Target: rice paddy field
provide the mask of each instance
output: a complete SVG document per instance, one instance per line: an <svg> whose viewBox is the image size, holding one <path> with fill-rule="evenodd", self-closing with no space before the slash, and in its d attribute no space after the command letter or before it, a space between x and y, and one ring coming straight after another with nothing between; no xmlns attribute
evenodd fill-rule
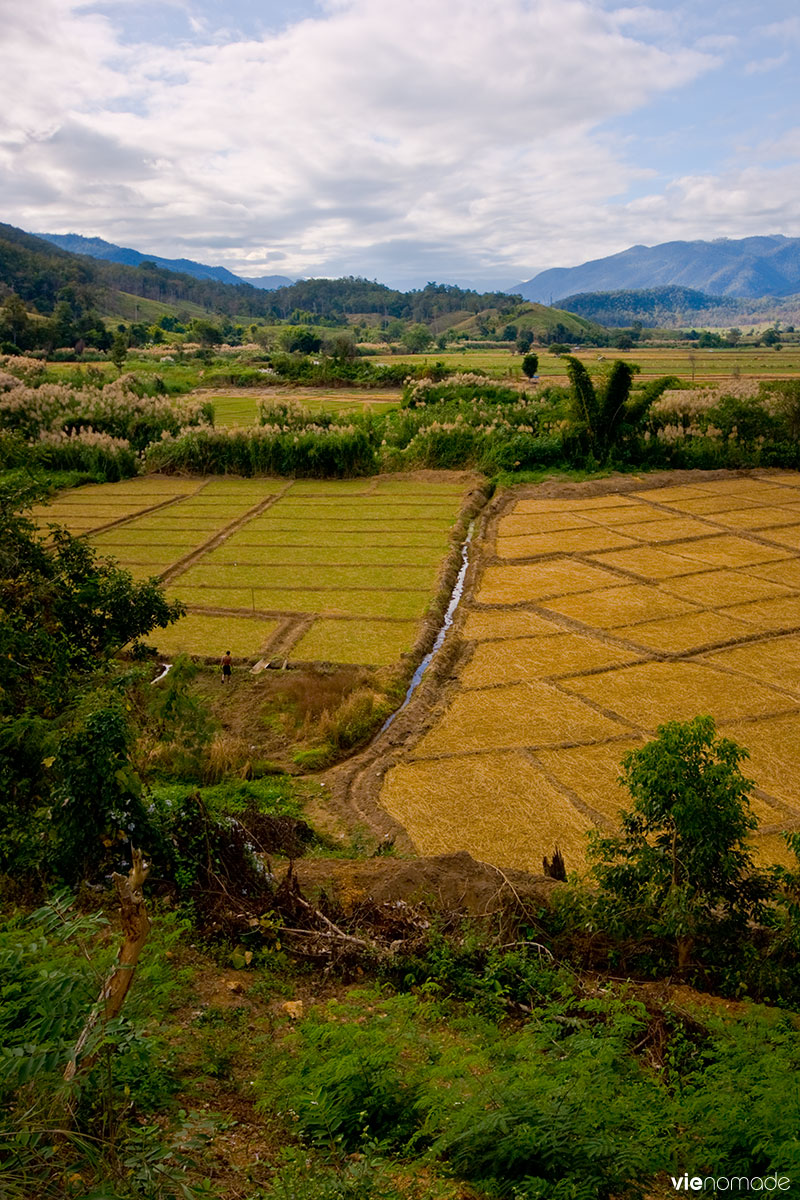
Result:
<svg viewBox="0 0 800 1200"><path fill-rule="evenodd" d="M753 809L760 823L753 844L760 861L788 861L781 833L800 829L800 472L773 472L723 477L698 474L696 482L648 488L631 480L619 491L575 487L569 496L540 498L530 489L509 500L489 530L475 590L461 623L460 673L420 738L405 747L384 778L379 802L406 827L420 854L467 850L480 861L538 871L558 843L569 869L583 868L588 829L612 830L630 798L618 783L620 757L651 738L662 723L711 712L722 732L750 750L745 772L754 780Z"/></svg>
<svg viewBox="0 0 800 1200"><path fill-rule="evenodd" d="M228 393L211 393L197 390L195 395L214 404L214 425L223 428L256 426L259 420L259 406L262 402L269 403L290 402L301 405L313 413L356 413L370 410L375 413L383 413L399 406L401 395L401 389L336 388L326 391L317 387L271 387L267 389L237 389Z"/></svg>
<svg viewBox="0 0 800 1200"><path fill-rule="evenodd" d="M141 579L158 576L171 598L183 601L189 610L183 619L148 638L166 658L181 652L216 659L228 648L236 658L253 661L276 656L293 661L388 667L413 649L451 547L452 531L474 477L454 472L427 472L422 475L341 481L217 478L204 479L151 476L73 490L34 510L40 523L60 523Z"/></svg>

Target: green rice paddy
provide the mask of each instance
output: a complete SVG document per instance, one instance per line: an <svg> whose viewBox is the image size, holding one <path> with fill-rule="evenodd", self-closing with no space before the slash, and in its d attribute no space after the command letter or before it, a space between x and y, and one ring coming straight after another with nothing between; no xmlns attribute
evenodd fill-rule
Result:
<svg viewBox="0 0 800 1200"><path fill-rule="evenodd" d="M165 657L182 652L207 657L230 648L237 657L255 659L269 653L269 642L279 628L282 640L297 622L296 643L290 653L292 660L385 666L413 648L451 543L451 532L472 479L465 474L426 472L424 477L376 477L348 481L215 478L200 481L152 477L78 489L37 511L38 520L65 523L139 579L171 573L168 594L190 607L188 615L169 629L149 635Z"/></svg>

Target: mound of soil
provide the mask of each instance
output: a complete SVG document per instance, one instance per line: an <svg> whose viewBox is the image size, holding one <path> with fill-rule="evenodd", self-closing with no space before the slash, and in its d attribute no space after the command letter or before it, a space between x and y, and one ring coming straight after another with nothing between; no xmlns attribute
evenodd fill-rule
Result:
<svg viewBox="0 0 800 1200"><path fill-rule="evenodd" d="M433 857L408 859L381 857L365 860L319 859L299 859L293 865L303 895L315 900L323 893L344 913L350 913L366 903L378 905L400 901L406 904L423 906L430 911L484 917L515 906L547 906L557 881L515 870L504 871L473 859L466 851Z"/></svg>

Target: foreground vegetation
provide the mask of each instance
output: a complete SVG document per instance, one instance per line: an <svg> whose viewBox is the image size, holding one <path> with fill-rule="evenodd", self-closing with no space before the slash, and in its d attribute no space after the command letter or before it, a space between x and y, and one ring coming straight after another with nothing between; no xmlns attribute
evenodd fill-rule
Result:
<svg viewBox="0 0 800 1200"><path fill-rule="evenodd" d="M745 752L705 718L665 726L621 765L631 802L616 836L595 839L591 880L529 890L517 877L481 917L411 888L372 902L354 887L305 892L285 860L323 862L334 846L307 821L309 787L282 776L199 783L209 718L179 675L162 691L114 652L180 616L151 583L137 585L64 533L43 538L15 508L36 496L6 496L0 532L0 651L7 666L0 703L2 925L1 929L0 1177L7 1196L91 1200L400 1198L608 1200L670 1194L671 1175L739 1176L796 1180L800 1165L796 1095L800 866L766 871L753 862L747 840L753 826ZM154 921L125 1010L105 1022L92 1001L115 970L115 904L103 885L110 868L127 873L131 845L143 848L154 863L144 889ZM384 854L376 863L387 882L414 864ZM695 994L689 984L736 999L725 1005Z"/></svg>
<svg viewBox="0 0 800 1200"><path fill-rule="evenodd" d="M285 773L322 767L361 747L402 695L401 681L344 666L323 675L285 671L265 700L253 683L231 686L225 737L220 689L184 660L155 688L146 644L187 631L181 604L98 557L83 537L39 532L24 512L51 488L162 471L152 507L194 492L197 473L335 478L417 467L470 467L502 480L559 471L581 474L671 466L798 466L798 390L796 380L704 386L638 377L629 364L561 355L546 362L562 379L550 384L445 367L354 357L345 346L290 347L289 338L321 327L302 315L241 356L160 348L116 381L128 352L81 367L10 354L0 376L0 656L5 664L0 694L0 1184L11 1200L169 1200L203 1195L224 1200L534 1200L615 1200L674 1195L670 1176L747 1176L759 1193L767 1176L800 1178L797 1105L800 840L789 836L781 869L752 859L754 816L743 732L723 738L709 716L663 726L619 767L629 795L617 835L594 839L588 878L526 890L526 880L492 881L490 913L468 904L476 865L462 859L457 901L445 902L387 842L338 822L317 779ZM95 997L115 966L118 906L107 876L129 871L133 847L153 860L144 891L153 922L124 1011L105 1021ZM384 411L313 411L268 395L271 386L404 387ZM206 398L185 395L198 386L259 393L257 427L216 429ZM112 516L90 492L72 527L79 534ZM386 900L369 902L357 866L384 882ZM311 630L307 645L341 646L340 628ZM317 887L299 883L292 862L318 867ZM195 508L182 552L207 533ZM226 520L252 507L224 496ZM165 548L142 526L152 563ZM269 730L270 746L250 734L256 720ZM537 537L536 531L509 528L508 539Z"/></svg>

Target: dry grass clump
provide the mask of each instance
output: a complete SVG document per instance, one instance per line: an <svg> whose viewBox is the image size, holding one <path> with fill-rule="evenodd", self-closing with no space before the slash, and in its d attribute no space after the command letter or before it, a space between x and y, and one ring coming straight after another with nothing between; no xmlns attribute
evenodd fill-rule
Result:
<svg viewBox="0 0 800 1200"><path fill-rule="evenodd" d="M576 553L609 550L635 545L634 541L614 530L600 528L561 530L555 538L550 532L524 536L498 536L496 550L498 557L509 559L531 557L553 553L555 542L560 553Z"/></svg>
<svg viewBox="0 0 800 1200"><path fill-rule="evenodd" d="M710 607L723 607L727 605L788 595L790 590L779 583L732 570L723 569L716 571L703 572L676 579L668 580L661 585L664 590L683 599Z"/></svg>
<svg viewBox="0 0 800 1200"><path fill-rule="evenodd" d="M745 772L768 794L787 805L800 816L800 713L793 712L751 723L732 725L722 731L726 736L733 738L748 749L750 756L744 765Z"/></svg>
<svg viewBox="0 0 800 1200"><path fill-rule="evenodd" d="M595 511L587 512L586 516L594 524L599 524L603 526L623 526L639 522L645 522L664 519L667 515L665 510L646 503L636 502L615 508L599 509Z"/></svg>
<svg viewBox="0 0 800 1200"><path fill-rule="evenodd" d="M407 763L394 768L387 774L380 797L380 804L407 829L419 854L433 855L466 850L477 860L541 873L542 856L551 856L556 842L564 855L568 870L583 864L587 831L593 827L591 821L572 806L568 799L549 782L541 771L524 756L511 753L496 753L449 760Z"/></svg>
<svg viewBox="0 0 800 1200"><path fill-rule="evenodd" d="M610 629L640 621L653 620L697 611L686 602L662 592L658 588L639 584L630 584L619 581L617 586L546 601L545 607L588 626Z"/></svg>
<svg viewBox="0 0 800 1200"><path fill-rule="evenodd" d="M716 522L721 525L730 528L755 529L767 529L773 527L792 524L798 522L798 510L788 507L755 506L750 508L738 508L716 516Z"/></svg>
<svg viewBox="0 0 800 1200"><path fill-rule="evenodd" d="M476 688L521 681L528 681L571 674L581 671L633 662L642 657L635 652L591 638L565 632L550 636L509 639L478 644L470 661L461 673L461 687Z"/></svg>
<svg viewBox="0 0 800 1200"><path fill-rule="evenodd" d="M526 534L553 533L566 529L589 528L591 523L582 515L570 512L558 513L542 513L524 510L521 502L514 507L513 511L502 518L498 524L498 536L508 536L520 533Z"/></svg>
<svg viewBox="0 0 800 1200"><path fill-rule="evenodd" d="M781 713L796 703L780 693L697 662L671 662L649 662L567 681L562 684L564 688L607 708L641 728L654 731L659 724L672 720L685 721L700 713L710 713L718 722Z"/></svg>
<svg viewBox="0 0 800 1200"><path fill-rule="evenodd" d="M750 569L749 574L775 581L800 591L800 558L796 557L766 564L760 564Z"/></svg>
<svg viewBox="0 0 800 1200"><path fill-rule="evenodd" d="M619 627L614 630L615 636L656 652L672 654L683 654L703 647L719 645L752 634L752 627L745 622L734 618L725 613L702 611L674 618L642 623L627 627Z"/></svg>
<svg viewBox="0 0 800 1200"><path fill-rule="evenodd" d="M668 551L646 546L642 546L593 556L598 565L608 565L638 576L647 582L685 575L704 570L703 565L683 558Z"/></svg>
<svg viewBox="0 0 800 1200"><path fill-rule="evenodd" d="M800 599L796 594L790 596L772 600L760 601L732 606L726 609L726 614L746 622L752 629L765 632L792 631L800 628Z"/></svg>
<svg viewBox="0 0 800 1200"><path fill-rule="evenodd" d="M607 738L622 733L623 729L616 721L597 712L577 699L566 695L556 688L539 682L526 682L492 690L457 692L440 720L414 749L415 758L470 751L554 745Z"/></svg>
<svg viewBox="0 0 800 1200"><path fill-rule="evenodd" d="M771 529L763 531L762 536L768 538L770 542L776 543L780 545L800 550L800 524L782 527L777 529Z"/></svg>
<svg viewBox="0 0 800 1200"><path fill-rule="evenodd" d="M794 692L800 699L800 636L790 635L746 644L703 656L705 662L739 671L766 683L774 683Z"/></svg>
<svg viewBox="0 0 800 1200"><path fill-rule="evenodd" d="M790 869L796 869L797 863L796 857L788 848L782 833L772 833L752 836L749 842L756 863L763 867L767 867L779 864ZM785 819L782 823L786 825Z"/></svg>
<svg viewBox="0 0 800 1200"><path fill-rule="evenodd" d="M630 502L629 498L616 493L603 496L589 497L578 496L556 499L539 499L531 498L518 501L516 507L519 512L532 513L562 513L583 512L588 509L593 509L624 506Z"/></svg>
<svg viewBox="0 0 800 1200"><path fill-rule="evenodd" d="M312 627L292 648L290 658L296 661L307 661L384 666L396 662L401 655L410 652L416 640L417 624L410 621L377 621L317 620Z"/></svg>
<svg viewBox="0 0 800 1200"><path fill-rule="evenodd" d="M786 551L768 546L755 540L727 535L708 537L700 541L680 542L670 546L672 552L694 561L705 563L710 566L740 568L788 556Z"/></svg>
<svg viewBox="0 0 800 1200"><path fill-rule="evenodd" d="M736 497L741 500L758 500L768 503L779 503L781 499L788 499L790 495L795 489L791 487L787 487L786 483L771 482L763 479L753 478L735 478L737 479L715 480L698 485L701 491L718 496Z"/></svg>
<svg viewBox="0 0 800 1200"><path fill-rule="evenodd" d="M516 514L516 511L505 516L498 522L497 531L498 538L536 535L541 533L548 534L555 534L567 529L584 529L591 528L591 524L580 515L574 513L535 515ZM551 528L550 521L556 522Z"/></svg>
<svg viewBox="0 0 800 1200"><path fill-rule="evenodd" d="M537 601L549 596L557 596L584 591L604 586L610 587L624 582L610 573L583 563L565 558L558 558L535 564L500 566L490 566L484 572L476 599L482 604L512 604L529 601Z"/></svg>
<svg viewBox="0 0 800 1200"><path fill-rule="evenodd" d="M597 743L592 745L562 749L537 751L536 757L546 770L567 788L576 793L597 815L595 819L598 825L609 823L617 827L620 809L631 807L632 801L629 793L619 782L621 758L628 752L642 745L644 738L635 738Z"/></svg>
<svg viewBox="0 0 800 1200"><path fill-rule="evenodd" d="M626 533L642 541L655 543L675 541L682 538L702 537L714 532L712 527L703 522L694 520L689 517L677 516L625 525Z"/></svg>
<svg viewBox="0 0 800 1200"><path fill-rule="evenodd" d="M716 514L732 510L740 509L744 505L750 503L731 496L698 495L687 499L659 501L667 504L669 508L674 509L677 513L702 516L706 515L714 518ZM660 492L654 492L654 498L660 498Z"/></svg>
<svg viewBox="0 0 800 1200"><path fill-rule="evenodd" d="M209 614L190 613L165 629L153 631L148 640L154 643L162 655L171 656L182 653L204 657L209 656L221 657L228 648L236 658L254 658L260 655L270 638L278 627L278 621L249 618L216 616Z"/></svg>
<svg viewBox="0 0 800 1200"><path fill-rule="evenodd" d="M698 485L676 485L658 488L647 489L630 494L635 498L658 503L676 504L700 498L705 494Z"/></svg>
<svg viewBox="0 0 800 1200"><path fill-rule="evenodd" d="M473 610L467 616L461 635L464 639L481 641L486 640L558 634L561 630L559 626L535 614L521 610L498 611L494 610Z"/></svg>

